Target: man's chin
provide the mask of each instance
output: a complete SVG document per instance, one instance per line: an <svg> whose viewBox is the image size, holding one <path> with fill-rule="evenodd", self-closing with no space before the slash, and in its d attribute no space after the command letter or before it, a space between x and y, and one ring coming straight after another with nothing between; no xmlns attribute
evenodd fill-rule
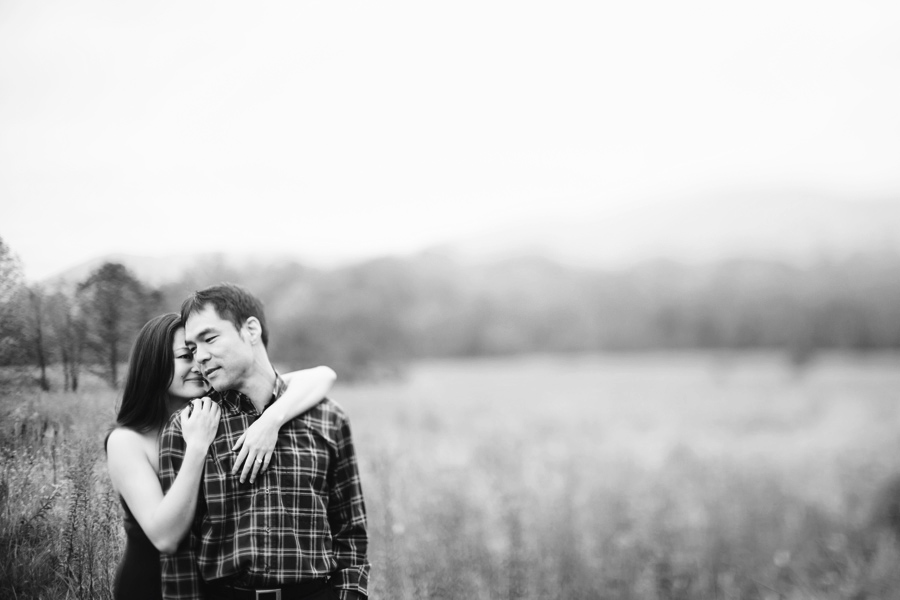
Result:
<svg viewBox="0 0 900 600"><path fill-rule="evenodd" d="M215 376L207 381L211 388L218 392L223 392L227 390L231 389L231 382L227 381L226 378L219 376Z"/></svg>
<svg viewBox="0 0 900 600"><path fill-rule="evenodd" d="M231 388L224 382L212 381L209 386L214 390L218 392L222 392L226 391Z"/></svg>

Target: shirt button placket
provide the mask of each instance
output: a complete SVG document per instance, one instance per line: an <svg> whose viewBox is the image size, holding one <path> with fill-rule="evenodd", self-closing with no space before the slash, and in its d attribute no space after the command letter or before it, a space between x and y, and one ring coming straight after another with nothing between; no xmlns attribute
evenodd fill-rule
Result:
<svg viewBox="0 0 900 600"><path fill-rule="evenodd" d="M264 475L263 485L265 486L263 489L264 495L262 499L263 507L265 518L265 526L264 528L265 534L263 542L264 553L268 558L271 553L271 546L269 521L271 513L269 502L269 491L268 482L270 478L270 471L267 471ZM265 573L269 573L270 569L270 565L266 562L265 567Z"/></svg>

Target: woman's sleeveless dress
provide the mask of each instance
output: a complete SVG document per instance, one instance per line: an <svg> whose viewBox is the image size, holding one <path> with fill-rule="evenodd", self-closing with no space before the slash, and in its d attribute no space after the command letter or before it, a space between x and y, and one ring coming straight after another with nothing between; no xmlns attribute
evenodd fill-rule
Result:
<svg viewBox="0 0 900 600"><path fill-rule="evenodd" d="M130 511L124 500L120 498L124 511L124 528L126 535L126 544L124 554L117 568L114 584L114 599L119 600L162 600L161 587L160 554L150 541Z"/></svg>

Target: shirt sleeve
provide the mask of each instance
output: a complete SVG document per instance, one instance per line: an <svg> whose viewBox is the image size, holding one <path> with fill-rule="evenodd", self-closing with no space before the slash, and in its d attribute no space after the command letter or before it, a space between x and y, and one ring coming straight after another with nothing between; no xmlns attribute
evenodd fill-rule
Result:
<svg viewBox="0 0 900 600"><path fill-rule="evenodd" d="M341 415L336 434L336 455L331 475L328 517L332 533L333 549L338 565L333 574L333 584L339 594L340 600L353 600L367 597L368 582L370 567L367 557L367 546L368 542L365 507L358 470L357 462L348 420L345 415Z"/></svg>
<svg viewBox="0 0 900 600"><path fill-rule="evenodd" d="M160 554L163 598L166 600L203 600L200 576L197 569L193 542L194 534L192 529L181 541L176 552L172 554ZM163 493L168 493L174 482L183 462L186 445L182 435L180 415L180 410L172 416L162 431L160 439L160 454L159 475Z"/></svg>

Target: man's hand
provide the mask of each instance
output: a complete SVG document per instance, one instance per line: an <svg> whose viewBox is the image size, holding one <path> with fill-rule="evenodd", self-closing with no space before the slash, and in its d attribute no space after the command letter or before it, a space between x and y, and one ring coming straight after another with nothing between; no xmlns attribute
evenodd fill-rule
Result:
<svg viewBox="0 0 900 600"><path fill-rule="evenodd" d="M231 472L232 476L241 470L240 482L244 483L249 476L250 483L254 483L257 475L268 468L277 440L280 424L276 419L270 418L268 410L256 420L240 437L232 450L236 451L240 450Z"/></svg>

